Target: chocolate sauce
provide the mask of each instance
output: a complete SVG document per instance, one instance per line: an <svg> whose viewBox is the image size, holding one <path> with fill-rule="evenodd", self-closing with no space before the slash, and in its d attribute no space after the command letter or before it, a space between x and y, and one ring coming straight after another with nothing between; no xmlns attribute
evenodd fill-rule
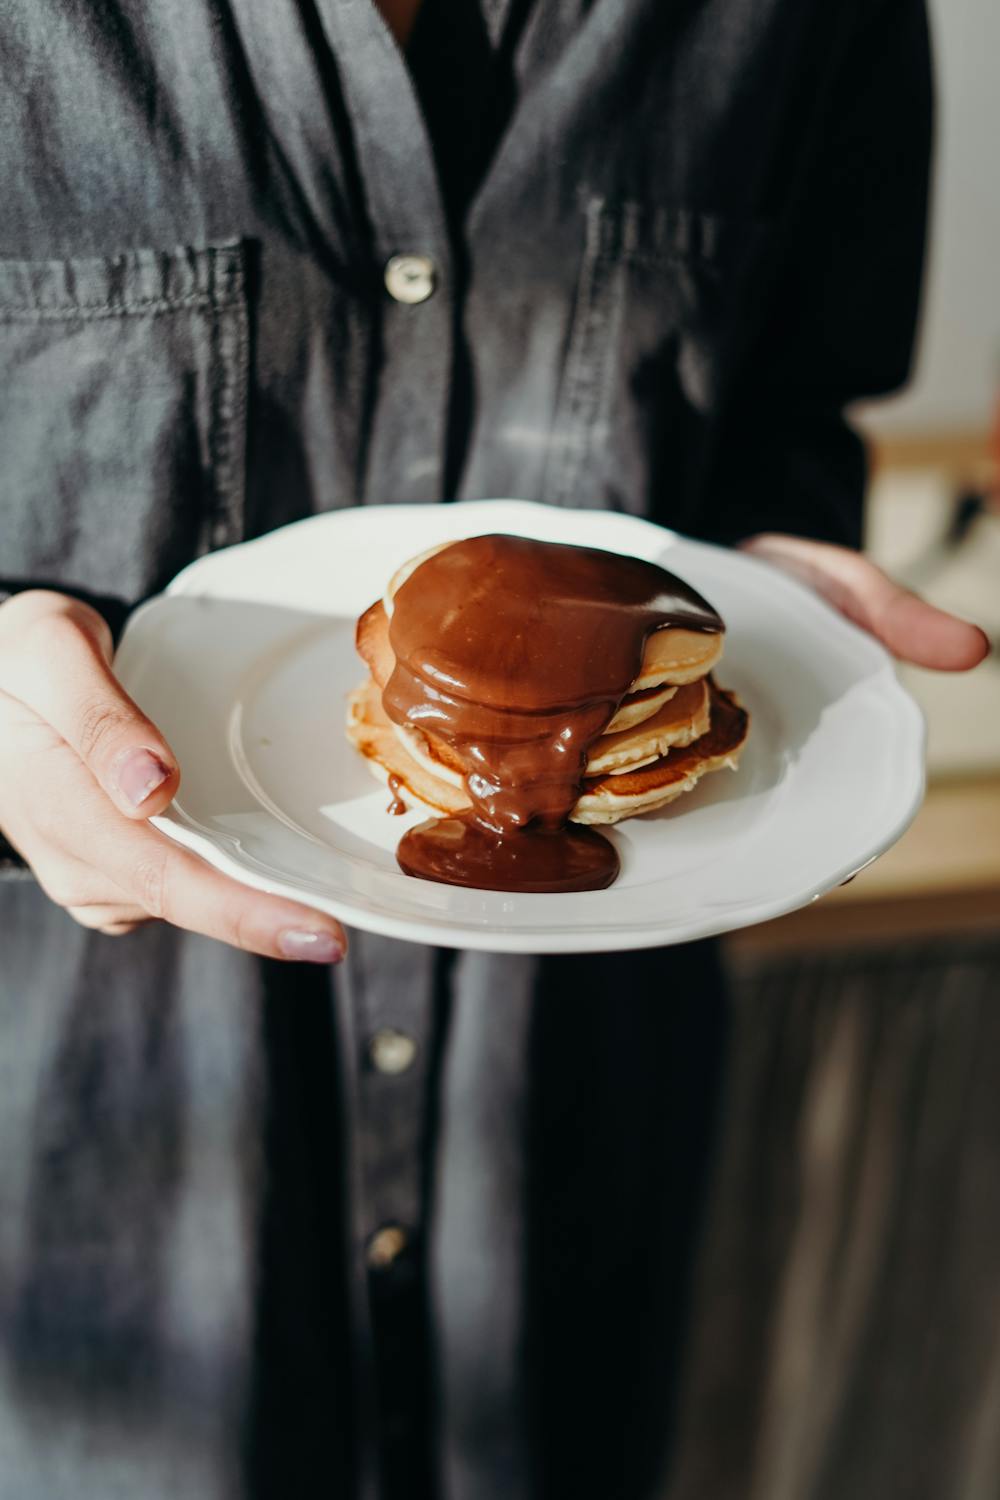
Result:
<svg viewBox="0 0 1000 1500"><path fill-rule="evenodd" d="M495 834L470 811L426 822L407 832L397 847L397 860L404 873L452 885L472 885L480 889L548 893L603 889L615 881L620 865L617 851L608 839L589 827L571 824L553 831L534 825L506 836Z"/></svg>
<svg viewBox="0 0 1000 1500"><path fill-rule="evenodd" d="M725 628L716 612L691 587L651 562L590 549L493 534L455 543L425 560L396 591L389 629L396 666L383 691L383 709L397 725L426 734L462 772L472 808L454 817L421 825L403 836L397 858L407 873L447 883L516 891L598 889L613 881L619 865L609 841L591 830L567 825L584 779L590 746L603 733L639 672L648 635L667 626L714 634Z"/></svg>
<svg viewBox="0 0 1000 1500"><path fill-rule="evenodd" d="M392 774L388 778L388 788L391 795L391 799L386 810L390 815L397 816L404 815L408 809L399 794L403 783L396 775Z"/></svg>

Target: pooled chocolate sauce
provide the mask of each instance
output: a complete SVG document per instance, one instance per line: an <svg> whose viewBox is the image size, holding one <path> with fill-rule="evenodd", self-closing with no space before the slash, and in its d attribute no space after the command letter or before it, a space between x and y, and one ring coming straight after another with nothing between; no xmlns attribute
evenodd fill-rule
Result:
<svg viewBox="0 0 1000 1500"><path fill-rule="evenodd" d="M591 744L603 733L639 672L648 635L667 626L714 634L724 629L721 618L693 589L655 564L603 551L493 534L456 543L426 559L396 591L389 630L396 665L383 691L383 709L397 725L427 734L449 764L461 769L472 807L466 812L420 825L402 838L396 857L406 873L446 883L515 891L581 891L609 885L619 870L617 852L604 836L567 822L581 790Z"/></svg>
<svg viewBox="0 0 1000 1500"><path fill-rule="evenodd" d="M481 823L471 811L429 821L406 833L397 848L397 860L404 873L449 884L470 885L480 889L558 893L605 888L613 882L619 871L618 853L609 840L592 828L572 823L551 831L535 824L504 837Z"/></svg>

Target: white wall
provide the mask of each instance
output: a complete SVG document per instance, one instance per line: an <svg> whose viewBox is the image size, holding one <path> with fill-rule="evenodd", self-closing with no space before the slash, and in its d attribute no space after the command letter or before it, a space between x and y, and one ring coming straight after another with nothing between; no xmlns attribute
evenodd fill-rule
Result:
<svg viewBox="0 0 1000 1500"><path fill-rule="evenodd" d="M914 380L905 395L866 408L864 424L875 432L907 433L987 426L995 393L1000 390L1000 0L930 0L938 91L938 129L935 194L922 334Z"/></svg>

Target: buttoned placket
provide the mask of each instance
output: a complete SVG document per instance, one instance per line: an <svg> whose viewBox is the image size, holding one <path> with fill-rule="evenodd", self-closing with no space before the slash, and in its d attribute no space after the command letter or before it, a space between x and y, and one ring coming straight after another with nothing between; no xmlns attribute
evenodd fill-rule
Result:
<svg viewBox="0 0 1000 1500"><path fill-rule="evenodd" d="M423 1494L417 1471L426 1458L431 1426L424 1404L430 1384L426 1332L426 1134L431 1129L436 953L358 934L339 1010L342 1067L348 1070L349 1132L354 1169L350 1208L353 1245L355 1320L361 1362L371 1376L373 1421L357 1433L363 1494ZM338 59L370 225L372 251L382 286L378 362L361 496L366 503L442 500L455 315L451 248L431 147L408 66L371 0L325 0L320 13Z"/></svg>
<svg viewBox="0 0 1000 1500"><path fill-rule="evenodd" d="M433 1436L425 1395L432 1384L427 1333L428 1164L433 1146L438 1037L436 984L441 954L355 933L335 1001L347 1149L350 1296L355 1343L354 1436L359 1500L424 1493L418 1474ZM365 435L366 456L356 498L363 503L443 501L457 316L453 251L433 151L409 67L372 0L319 0L317 11L331 49L350 126L366 228L355 244L369 246L362 281L377 300L372 385ZM491 39L496 42L511 0L495 0L485 8ZM322 173L306 162L319 205Z"/></svg>
<svg viewBox="0 0 1000 1500"><path fill-rule="evenodd" d="M428 1138L433 1130L433 1098L438 1046L435 951L355 933L337 1004L341 1065L344 1070L348 1105L348 1138L354 1174L349 1206L353 1253L355 1326L362 1366L371 1379L370 1421L356 1433L357 1443L371 1447L364 1469L374 1486L363 1494L395 1495L394 1476L409 1472L412 1487L398 1492L424 1495L416 1471L427 1463L429 1389L426 1276L428 1172Z"/></svg>
<svg viewBox="0 0 1000 1500"><path fill-rule="evenodd" d="M370 222L372 249L383 284L379 355L362 498L366 503L423 502L442 500L455 315L452 250L430 141L411 75L401 52L372 0L326 0L320 12L342 66L342 84L352 121L356 153Z"/></svg>

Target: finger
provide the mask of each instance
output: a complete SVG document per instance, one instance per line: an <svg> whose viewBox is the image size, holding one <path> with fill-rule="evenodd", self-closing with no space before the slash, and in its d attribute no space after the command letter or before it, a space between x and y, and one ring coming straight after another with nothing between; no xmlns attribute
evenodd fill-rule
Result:
<svg viewBox="0 0 1000 1500"><path fill-rule="evenodd" d="M95 611L77 601L39 590L11 598L4 606L4 648L0 653L0 688L42 716L76 752L117 807L130 818L145 818L163 810L177 791L179 776L176 760L166 740L121 687L111 670L111 635L105 622Z"/></svg>
<svg viewBox="0 0 1000 1500"><path fill-rule="evenodd" d="M149 826L121 825L121 836L108 845L105 869L118 886L148 915L263 956L324 963L337 963L346 953L347 941L343 928L333 918L290 900L246 887L220 873L197 856L172 843Z"/></svg>
<svg viewBox="0 0 1000 1500"><path fill-rule="evenodd" d="M93 904L66 907L67 912L78 924L109 936L122 936L137 930L140 926L149 924L153 919L138 907L107 904Z"/></svg>
<svg viewBox="0 0 1000 1500"><path fill-rule="evenodd" d="M105 838L96 828L81 838L72 838L72 827L68 829L70 836L64 843L56 842L34 823L12 826L9 820L4 823L4 836L25 861L41 889L54 904L69 911L75 916L79 910L95 908L121 913L127 906L130 914L145 918L149 915L131 899L102 867ZM96 799L102 794L79 764L75 762L79 777L86 781L90 795ZM104 816L112 818L128 833L133 825L124 821L113 809L105 807Z"/></svg>
<svg viewBox="0 0 1000 1500"><path fill-rule="evenodd" d="M344 931L335 920L292 901L247 889L175 845L145 823L126 820L109 804L70 748L57 739L55 752L69 762L69 769L53 783L59 787L63 808L71 808L72 816L56 816L48 829L32 815L12 828L9 818L3 828L28 862L45 893L83 925L97 930L116 929L158 918L268 956L334 963L347 951ZM27 812L36 814L51 807L51 798L28 799ZM25 808L25 798L15 799L19 813Z"/></svg>
<svg viewBox="0 0 1000 1500"><path fill-rule="evenodd" d="M966 671L979 664L990 651L990 641L979 627L932 605L896 583L868 559L850 549L783 535L765 534L742 543L744 549L802 578L849 618L875 636L899 659L924 667L947 671Z"/></svg>

